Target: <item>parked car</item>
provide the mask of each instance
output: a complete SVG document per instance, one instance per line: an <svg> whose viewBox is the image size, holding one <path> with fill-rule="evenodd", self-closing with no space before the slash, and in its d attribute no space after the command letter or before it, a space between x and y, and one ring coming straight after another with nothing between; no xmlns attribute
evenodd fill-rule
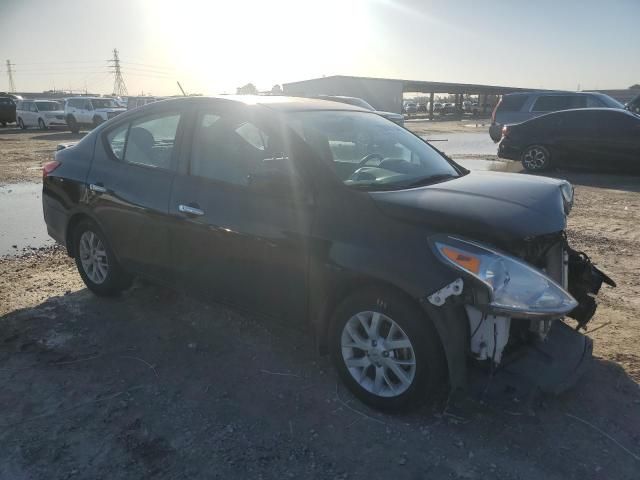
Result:
<svg viewBox="0 0 640 480"><path fill-rule="evenodd" d="M467 358L498 364L508 359L511 373L519 368L544 391L561 391L581 371L591 354L591 341L561 320L568 313L584 326L595 312L594 294L608 278L568 245L564 231L573 200L572 186L564 180L493 172L468 172L411 132L366 109L313 99L245 95L236 97L190 97L155 103L126 112L95 128L76 145L59 150L43 170L43 211L49 234L66 247L87 287L97 295L114 295L129 287L133 275L146 276L210 301L220 301L295 322L306 322L321 352L329 351L342 380L361 400L381 409L400 409L420 402L448 384L453 391L466 386Z"/></svg>
<svg viewBox="0 0 640 480"><path fill-rule="evenodd" d="M489 131L490 137L496 142L500 141L502 133L502 125L520 123L544 114L556 111L580 108L625 108L622 104L614 99L602 93L582 92L529 92L527 93L516 93L504 95L495 108L492 115L492 121Z"/></svg>
<svg viewBox="0 0 640 480"><path fill-rule="evenodd" d="M16 111L17 123L21 129L25 129L29 127L38 127L43 130L53 126L66 126L64 111L64 107L57 101L49 100L23 100L17 102Z"/></svg>
<svg viewBox="0 0 640 480"><path fill-rule="evenodd" d="M326 95L325 95L321 95L316 98L333 101L352 105L372 111L388 119L401 126L404 126L404 116L401 114L376 110L376 109L363 99L356 97Z"/></svg>
<svg viewBox="0 0 640 480"><path fill-rule="evenodd" d="M453 103L444 103L442 108L441 111L442 114L451 114L456 113L457 109L456 110L456 105Z"/></svg>
<svg viewBox="0 0 640 480"><path fill-rule="evenodd" d="M637 114L640 114L640 94L639 94L630 101L629 102L625 104L625 109Z"/></svg>
<svg viewBox="0 0 640 480"><path fill-rule="evenodd" d="M530 171L540 171L559 166L596 168L600 170L611 169L640 172L640 116L621 109L610 109L601 108L568 110L547 114L519 124L504 126L498 150L498 157L521 161L524 167Z"/></svg>
<svg viewBox="0 0 640 480"><path fill-rule="evenodd" d="M12 123L16 121L16 106L14 100L7 94L0 93L0 123L4 128L8 123Z"/></svg>
<svg viewBox="0 0 640 480"><path fill-rule="evenodd" d="M433 109L434 113L438 113L441 114L444 107L443 103L438 102L434 102Z"/></svg>
<svg viewBox="0 0 640 480"><path fill-rule="evenodd" d="M427 113L428 111L428 103L417 103L417 113Z"/></svg>
<svg viewBox="0 0 640 480"><path fill-rule="evenodd" d="M65 108L65 119L70 130L74 133L78 133L82 127L94 128L109 119L127 110L119 106L112 98L94 97L74 97L66 99Z"/></svg>
<svg viewBox="0 0 640 480"><path fill-rule="evenodd" d="M407 114L412 114L417 113L417 104L414 102L406 102L404 105L404 112Z"/></svg>

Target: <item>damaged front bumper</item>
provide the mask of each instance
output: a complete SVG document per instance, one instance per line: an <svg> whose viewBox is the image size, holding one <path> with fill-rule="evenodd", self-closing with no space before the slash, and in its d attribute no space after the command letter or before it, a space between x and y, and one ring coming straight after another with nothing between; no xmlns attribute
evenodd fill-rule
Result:
<svg viewBox="0 0 640 480"><path fill-rule="evenodd" d="M543 240L539 239L537 244L527 246L528 251L514 252L553 281L572 297L571 306L541 314L493 308L482 285L472 276L463 276L426 298L435 307L442 307L447 301L464 305L469 326L468 351L477 360L488 361L495 366L500 365L500 370L526 378L542 391L549 393L558 393L570 388L591 363L592 340L577 331L585 327L596 311L595 297L604 283L615 287L615 282L593 265L588 256L569 247L565 235L562 233ZM578 321L575 330L563 321L565 315Z"/></svg>

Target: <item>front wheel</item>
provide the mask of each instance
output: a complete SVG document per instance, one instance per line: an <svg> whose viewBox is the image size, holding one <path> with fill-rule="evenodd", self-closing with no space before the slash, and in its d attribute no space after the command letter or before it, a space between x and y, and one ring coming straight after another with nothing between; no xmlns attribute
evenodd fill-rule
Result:
<svg viewBox="0 0 640 480"><path fill-rule="evenodd" d="M47 128L47 127L43 119L40 118L38 121L38 125L41 130L46 130Z"/></svg>
<svg viewBox="0 0 640 480"><path fill-rule="evenodd" d="M549 151L546 147L539 145L531 145L524 150L521 159L523 167L528 171L535 172L543 171L549 169L551 164L551 156Z"/></svg>
<svg viewBox="0 0 640 480"><path fill-rule="evenodd" d="M26 128L26 127L22 119L23 118L19 118L18 120L18 124L20 129L25 130Z"/></svg>
<svg viewBox="0 0 640 480"><path fill-rule="evenodd" d="M80 128L75 118L71 115L70 114L67 118L67 124L71 132L75 134L79 133L80 129Z"/></svg>
<svg viewBox="0 0 640 480"><path fill-rule="evenodd" d="M332 359L342 379L355 396L365 403L382 410L393 411L414 407L429 399L444 386L445 360L437 332L425 314L416 306L399 294L375 287L353 294L339 305L332 321L330 335Z"/></svg>
<svg viewBox="0 0 640 480"><path fill-rule="evenodd" d="M73 241L75 262L82 279L87 287L96 294L102 296L114 296L129 287L131 283L131 276L125 272L119 264L103 233L95 223L89 220L79 222L75 229Z"/></svg>

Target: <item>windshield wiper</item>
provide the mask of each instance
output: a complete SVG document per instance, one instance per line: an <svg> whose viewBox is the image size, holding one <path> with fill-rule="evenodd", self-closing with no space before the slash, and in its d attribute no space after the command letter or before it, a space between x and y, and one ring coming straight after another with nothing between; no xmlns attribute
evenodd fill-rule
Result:
<svg viewBox="0 0 640 480"><path fill-rule="evenodd" d="M440 182L444 180L456 178L460 178L460 175L451 174L450 172L445 174L440 174L428 176L423 177L415 181L408 184L404 185L404 188L412 188L416 187L429 185L431 184Z"/></svg>

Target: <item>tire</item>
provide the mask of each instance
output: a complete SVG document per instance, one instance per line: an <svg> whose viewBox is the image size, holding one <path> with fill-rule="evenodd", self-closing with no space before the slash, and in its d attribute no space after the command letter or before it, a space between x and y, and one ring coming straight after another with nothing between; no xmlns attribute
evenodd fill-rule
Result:
<svg viewBox="0 0 640 480"><path fill-rule="evenodd" d="M0 122L3 128L6 127L7 123L8 122L3 121L1 122Z"/></svg>
<svg viewBox="0 0 640 480"><path fill-rule="evenodd" d="M69 129L72 133L76 134L80 132L80 128L74 116L70 114L67 118L67 124L69 128Z"/></svg>
<svg viewBox="0 0 640 480"><path fill-rule="evenodd" d="M541 145L529 145L523 152L521 156L521 163L526 170L532 172L539 172L547 170L551 167L551 155L548 149Z"/></svg>
<svg viewBox="0 0 640 480"><path fill-rule="evenodd" d="M41 130L47 130L47 128L48 128L42 118L38 119L38 125Z"/></svg>
<svg viewBox="0 0 640 480"><path fill-rule="evenodd" d="M25 130L26 128L22 119L23 118L19 118L18 121L18 125L20 129Z"/></svg>
<svg viewBox="0 0 640 480"><path fill-rule="evenodd" d="M408 410L432 399L435 394L443 389L445 382L446 364L439 337L433 325L422 310L399 293L375 287L358 291L344 300L337 308L331 322L329 336L331 356L340 377L352 393L363 402L375 408L386 411ZM373 335L374 322L377 317L377 332Z"/></svg>
<svg viewBox="0 0 640 480"><path fill-rule="evenodd" d="M100 124L104 123L104 119L103 118L99 116L95 116L93 119L93 127L95 128L99 126Z"/></svg>
<svg viewBox="0 0 640 480"><path fill-rule="evenodd" d="M131 285L132 277L121 268L103 232L93 221L83 220L75 227L73 235L73 253L78 271L87 288L97 295L102 296L116 296Z"/></svg>

